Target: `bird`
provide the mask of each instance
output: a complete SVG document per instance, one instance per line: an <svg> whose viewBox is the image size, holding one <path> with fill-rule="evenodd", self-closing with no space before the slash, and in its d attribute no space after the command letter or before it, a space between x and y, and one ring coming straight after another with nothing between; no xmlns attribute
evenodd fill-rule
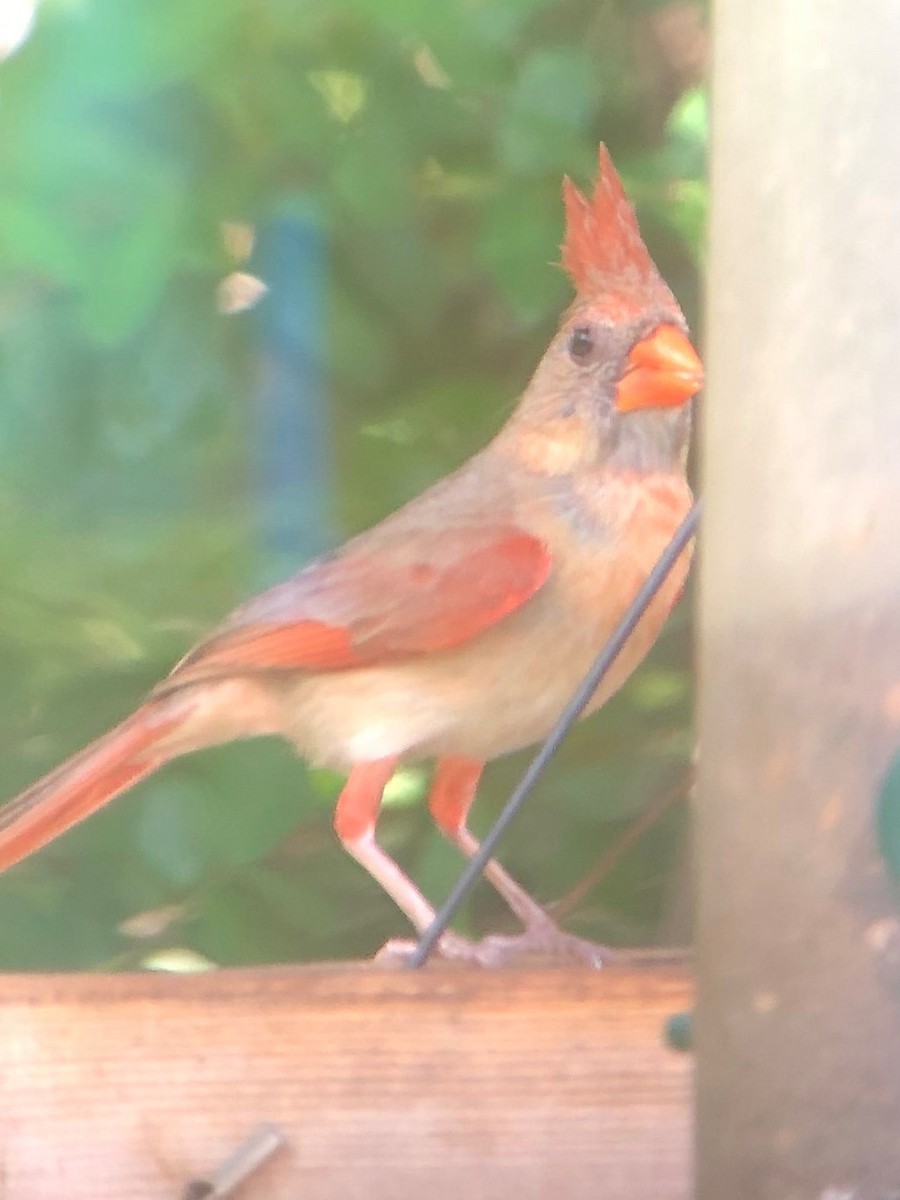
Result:
<svg viewBox="0 0 900 1200"><path fill-rule="evenodd" d="M384 789L401 764L435 760L427 805L439 830L469 858L479 850L467 819L485 763L543 740L693 503L686 473L692 398L703 385L703 368L679 305L648 254L629 198L602 143L595 186L587 196L566 176L562 182L565 229L560 259L575 294L511 415L489 443L452 473L373 526L242 605L185 655L130 716L0 808L0 871L14 865L179 755L239 739L280 735L305 759L347 775L334 811L334 828L342 845L391 897L419 934L433 922L434 907L377 841L376 825ZM483 872L524 926L520 935L471 942L448 930L437 947L442 955L489 967L534 949L603 963L603 951L565 931L493 858ZM647 653L684 587L692 554L687 547L585 710L593 713L619 688ZM395 939L386 955L402 958L411 943Z"/></svg>

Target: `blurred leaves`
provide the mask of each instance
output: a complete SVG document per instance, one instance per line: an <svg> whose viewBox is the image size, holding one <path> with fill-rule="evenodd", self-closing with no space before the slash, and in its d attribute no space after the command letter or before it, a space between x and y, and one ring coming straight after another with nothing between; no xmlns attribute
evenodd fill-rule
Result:
<svg viewBox="0 0 900 1200"><path fill-rule="evenodd" d="M493 433L528 376L570 294L558 262L561 174L589 184L600 138L610 145L662 270L696 319L696 267L705 215L706 98L668 62L663 42L646 56L647 26L667 5L586 0L310 0L302 6L278 0L43 0L32 36L0 69L0 595L0 797L6 798L126 713L204 629L260 584L287 553L268 533L270 509L294 515L287 557L298 565L312 548L300 517L317 522L320 542L365 526L451 468ZM12 967L158 966L366 955L405 923L330 835L330 810L340 780L298 764L286 746L261 742L214 750L173 765L0 881L0 963ZM503 850L509 865L545 901L566 894L642 807L681 776L690 753L687 610L682 606L644 670L606 710L578 731ZM675 811L634 847L577 918L583 933L638 941L652 938L670 891L683 815ZM450 888L460 856L436 836L420 803L427 776L416 767L395 785L383 821L383 839L436 901ZM263 242L276 221L293 220L315 255L327 258L327 296L314 270L298 290L261 271L253 233ZM249 314L226 316L216 302L235 267L270 288ZM474 823L483 829L525 762L522 755L489 768ZM484 888L466 912L472 931L511 926L510 918ZM268 413L273 378L289 381L290 437ZM128 922L159 910L171 915L137 938Z"/></svg>

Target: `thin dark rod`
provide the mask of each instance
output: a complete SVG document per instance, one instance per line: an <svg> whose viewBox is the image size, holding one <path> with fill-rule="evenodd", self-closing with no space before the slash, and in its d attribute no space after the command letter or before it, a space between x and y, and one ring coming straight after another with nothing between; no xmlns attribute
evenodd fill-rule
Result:
<svg viewBox="0 0 900 1200"><path fill-rule="evenodd" d="M494 853L503 836L571 728L579 718L686 546L696 533L703 501L697 499L680 525L621 620L603 647L593 665L535 756L492 827L460 876L445 903L438 911L432 923L422 934L408 962L410 967L420 967L424 964Z"/></svg>

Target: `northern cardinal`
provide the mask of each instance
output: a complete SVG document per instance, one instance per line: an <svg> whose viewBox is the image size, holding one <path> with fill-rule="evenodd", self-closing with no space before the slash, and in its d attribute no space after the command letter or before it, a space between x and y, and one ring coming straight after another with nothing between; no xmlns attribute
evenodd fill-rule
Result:
<svg viewBox="0 0 900 1200"><path fill-rule="evenodd" d="M493 440L458 470L370 529L239 608L180 662L131 716L0 809L0 870L22 859L178 755L235 739L278 734L313 762L349 773L333 818L339 840L393 898L419 932L433 920L433 907L374 839L383 789L400 762L437 759L428 806L438 827L469 856L478 848L466 820L484 763L544 737L691 505L685 470L691 398L702 384L702 369L681 311L645 249L635 216L604 146L599 147L599 179L589 200L566 178L563 182L566 228L561 260L577 294L510 418ZM594 711L620 686L648 651L683 586L690 559L686 552L643 618L588 708ZM485 874L525 925L524 941L574 943L494 861ZM490 953L445 934L442 950L494 962Z"/></svg>

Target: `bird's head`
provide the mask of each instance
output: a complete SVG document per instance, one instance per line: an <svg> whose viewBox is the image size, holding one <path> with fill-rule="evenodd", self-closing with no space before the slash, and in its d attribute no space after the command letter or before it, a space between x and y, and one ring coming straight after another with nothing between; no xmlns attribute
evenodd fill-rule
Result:
<svg viewBox="0 0 900 1200"><path fill-rule="evenodd" d="M588 199L567 177L562 185L567 223L561 261L577 293L523 400L523 414L550 422L557 443L568 420L572 436L594 443L593 454L626 468L649 469L665 468L683 456L689 430L690 399L703 385L703 367L687 336L687 325L675 298L657 270L641 238L635 214L604 145L599 151L599 175L592 197Z"/></svg>

